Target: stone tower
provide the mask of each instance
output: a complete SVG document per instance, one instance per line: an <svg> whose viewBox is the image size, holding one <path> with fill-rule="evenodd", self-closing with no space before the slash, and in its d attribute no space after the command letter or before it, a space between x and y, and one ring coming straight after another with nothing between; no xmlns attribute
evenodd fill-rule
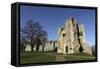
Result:
<svg viewBox="0 0 100 69"><path fill-rule="evenodd" d="M90 47L88 47L88 45L86 43L85 37L85 33L84 26L83 25L79 25L74 18L70 17L65 23L64 27L59 28L58 33L58 53L70 54L84 52L85 53L92 54L92 51Z"/></svg>

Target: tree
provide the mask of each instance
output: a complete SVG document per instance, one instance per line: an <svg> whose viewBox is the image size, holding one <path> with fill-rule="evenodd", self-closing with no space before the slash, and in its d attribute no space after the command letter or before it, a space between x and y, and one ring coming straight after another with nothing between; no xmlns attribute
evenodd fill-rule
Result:
<svg viewBox="0 0 100 69"><path fill-rule="evenodd" d="M41 33L40 33L42 37L40 37L42 47L42 51L44 51L44 48L46 45L48 37L47 39L47 33L45 31L41 31Z"/></svg>
<svg viewBox="0 0 100 69"><path fill-rule="evenodd" d="M32 52L35 44L36 46L36 51L39 51L39 46L45 42L42 40L47 39L47 35L46 31L44 31L42 26L38 23L36 22L31 21L33 20L28 20L25 25L22 29L22 31L21 29L22 33L26 36L24 37L28 40L25 42L29 42L31 46L31 50Z"/></svg>
<svg viewBox="0 0 100 69"><path fill-rule="evenodd" d="M22 33L21 31L20 33L20 49L22 52L25 51L25 46L24 46L26 43L25 37Z"/></svg>
<svg viewBox="0 0 100 69"><path fill-rule="evenodd" d="M31 47L31 51L33 51L34 43L34 32L35 34L34 28L34 24L32 20L28 20L25 25L21 30L22 34L26 36L23 38L25 38L27 43L30 43Z"/></svg>
<svg viewBox="0 0 100 69"><path fill-rule="evenodd" d="M39 50L40 45L42 45L42 51L44 51L44 47L46 43L47 39L47 32L42 29L42 25L41 27L39 23L36 23L35 26L36 27L35 32L35 36L34 34L36 41L36 51L40 51Z"/></svg>

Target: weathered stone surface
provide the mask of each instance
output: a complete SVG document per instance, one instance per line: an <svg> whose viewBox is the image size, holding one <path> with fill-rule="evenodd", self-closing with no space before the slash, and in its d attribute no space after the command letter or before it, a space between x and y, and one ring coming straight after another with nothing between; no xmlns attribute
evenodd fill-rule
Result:
<svg viewBox="0 0 100 69"><path fill-rule="evenodd" d="M28 44L26 44L25 47L25 51L31 51L31 46Z"/></svg>
<svg viewBox="0 0 100 69"><path fill-rule="evenodd" d="M74 18L70 17L65 23L65 26L60 28L58 31L58 51L57 52L59 53L70 54L83 52L88 54L92 54L92 50L91 49L86 43L85 37L85 33L84 26L81 24L79 25Z"/></svg>
<svg viewBox="0 0 100 69"><path fill-rule="evenodd" d="M57 41L54 41L50 40L52 41L47 41L45 46L44 47L44 51L53 51L57 46ZM31 51L31 47L30 44L26 44L25 47L25 51ZM40 45L39 47L39 51L42 51L42 47L44 46ZM34 45L33 51L36 51L36 45Z"/></svg>

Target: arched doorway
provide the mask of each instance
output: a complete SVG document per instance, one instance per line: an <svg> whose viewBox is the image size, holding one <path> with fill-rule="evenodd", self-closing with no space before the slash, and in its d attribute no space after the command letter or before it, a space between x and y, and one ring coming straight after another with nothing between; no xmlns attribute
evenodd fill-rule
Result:
<svg viewBox="0 0 100 69"><path fill-rule="evenodd" d="M68 51L68 46L66 46L65 51L66 49L66 54Z"/></svg>

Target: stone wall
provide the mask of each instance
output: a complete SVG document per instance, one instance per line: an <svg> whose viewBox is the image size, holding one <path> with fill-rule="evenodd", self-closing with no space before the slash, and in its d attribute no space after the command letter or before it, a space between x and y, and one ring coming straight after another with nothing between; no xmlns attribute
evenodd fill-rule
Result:
<svg viewBox="0 0 100 69"><path fill-rule="evenodd" d="M47 41L47 42L44 48L44 51L53 51L57 46L57 41ZM25 51L31 51L31 47L30 44L26 44L25 47ZM39 50L40 51L42 51L42 45L40 45ZM36 51L36 46L34 46L33 50Z"/></svg>
<svg viewBox="0 0 100 69"><path fill-rule="evenodd" d="M84 52L82 53L92 54L92 52L91 48L87 45L85 37L85 31L84 26L80 24L81 25L78 24L74 18L70 17L65 23L65 26L60 28L58 31L58 51L56 52L61 53L68 54L79 53Z"/></svg>

